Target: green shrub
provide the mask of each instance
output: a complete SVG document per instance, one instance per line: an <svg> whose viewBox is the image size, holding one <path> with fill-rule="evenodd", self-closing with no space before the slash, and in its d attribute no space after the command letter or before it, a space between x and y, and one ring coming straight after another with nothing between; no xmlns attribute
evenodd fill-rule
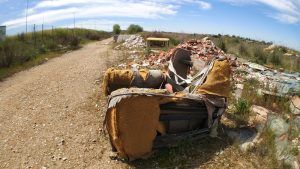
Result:
<svg viewBox="0 0 300 169"><path fill-rule="evenodd" d="M50 41L46 41L44 44L46 49L49 49L50 51L54 51L58 49L58 44L53 41L54 40L48 40Z"/></svg>
<svg viewBox="0 0 300 169"><path fill-rule="evenodd" d="M0 48L1 52L2 55L1 60L2 67L10 67L13 62L14 58L15 60L15 57L16 53L15 55L16 51L17 53L18 43L13 41L10 39L6 39L2 44Z"/></svg>
<svg viewBox="0 0 300 169"><path fill-rule="evenodd" d="M281 64L281 59L280 58L282 55L281 51L279 49L275 49L271 54L270 61L273 65L278 66L282 65Z"/></svg>
<svg viewBox="0 0 300 169"><path fill-rule="evenodd" d="M78 37L73 37L70 43L70 45L72 49L76 49L79 48L80 43L81 39Z"/></svg>
<svg viewBox="0 0 300 169"><path fill-rule="evenodd" d="M170 39L170 44L176 46L180 44L180 40L172 37L168 38Z"/></svg>
<svg viewBox="0 0 300 169"><path fill-rule="evenodd" d="M220 38L219 43L219 45L218 45L220 49L224 51L226 54L227 52L227 48L225 42L226 41L222 38Z"/></svg>
<svg viewBox="0 0 300 169"><path fill-rule="evenodd" d="M113 26L113 34L117 35L121 33L121 30L120 25L116 24L114 25Z"/></svg>
<svg viewBox="0 0 300 169"><path fill-rule="evenodd" d="M245 45L241 44L239 48L239 54L244 57L250 56L249 55L249 53Z"/></svg>
<svg viewBox="0 0 300 169"><path fill-rule="evenodd" d="M25 33L20 33L22 34L18 34L17 37L19 41L23 41L24 42L26 38L25 35Z"/></svg>
<svg viewBox="0 0 300 169"><path fill-rule="evenodd" d="M139 25L131 24L127 29L127 33L130 34L135 34L141 32L143 32L143 28L140 26Z"/></svg>
<svg viewBox="0 0 300 169"><path fill-rule="evenodd" d="M256 60L256 63L263 65L267 63L267 57L261 48L257 48L254 53L254 56Z"/></svg>

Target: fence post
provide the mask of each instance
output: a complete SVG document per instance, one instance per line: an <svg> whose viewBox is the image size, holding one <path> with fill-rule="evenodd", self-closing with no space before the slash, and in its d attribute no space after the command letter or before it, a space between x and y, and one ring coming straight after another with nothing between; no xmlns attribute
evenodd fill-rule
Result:
<svg viewBox="0 0 300 169"><path fill-rule="evenodd" d="M36 46L36 25L34 23L33 34L34 42L34 46Z"/></svg>
<svg viewBox="0 0 300 169"><path fill-rule="evenodd" d="M43 35L44 35L43 32L44 28L44 24L42 24L42 42L44 42Z"/></svg>

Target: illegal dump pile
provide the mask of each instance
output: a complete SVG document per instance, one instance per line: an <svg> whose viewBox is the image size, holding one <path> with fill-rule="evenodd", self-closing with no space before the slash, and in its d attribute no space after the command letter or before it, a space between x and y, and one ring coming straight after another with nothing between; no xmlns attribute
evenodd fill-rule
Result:
<svg viewBox="0 0 300 169"><path fill-rule="evenodd" d="M131 66L133 64L140 66L138 67L143 67L151 69L162 69L168 65L168 62L173 55L174 55L174 51L179 48L184 49L190 51L192 55L191 57L200 60L204 62L206 62L216 56L226 56L228 55L219 48L207 37L206 37L200 40L195 40L197 39L190 40L178 45L177 47L171 49L167 52L161 51L153 53L151 53L148 57L147 55L145 60L142 56L139 58L135 57L134 63L130 62Z"/></svg>
<svg viewBox="0 0 300 169"><path fill-rule="evenodd" d="M145 41L141 35L119 35L117 41L118 42L123 42L122 44L115 47L116 50L123 49L125 48L126 49L144 48L146 47L146 45Z"/></svg>
<svg viewBox="0 0 300 169"><path fill-rule="evenodd" d="M212 43L206 39L194 45L200 48L204 45L207 45L205 50L193 48L188 48L189 44L185 46L179 46L160 56L165 62L169 61L169 66L167 72L160 70L149 70L150 64L149 59L145 60L134 56L135 61L148 62L148 69L140 69L135 65L139 63L131 64L132 69L121 70L112 68L107 70L104 78L102 88L109 97L105 125L108 131L112 146L117 152L120 157L132 160L150 155L153 149L175 145L182 140L192 137L210 135L212 138L217 136L217 127L220 119L226 108L226 99L229 95L230 81L230 65L228 60L225 55L219 56L219 51ZM201 58L206 58L211 57L205 68L197 73L194 77L188 77L188 70L192 67L191 50L195 50L197 55L204 51L212 55L205 57L201 56ZM155 61L159 66L163 66L163 62Z"/></svg>
<svg viewBox="0 0 300 169"><path fill-rule="evenodd" d="M277 88L278 96L286 95L292 93L299 92L299 75L295 74L288 74L269 69L259 65L242 61L225 53L211 42L207 37L200 40L190 40L181 44L167 52L159 51L146 56L139 55L137 51L130 51L131 56L127 63L122 64L121 68L127 68L127 70L109 69L104 79L104 89L109 95L109 106L107 112L107 117L106 126L110 134L110 139L113 146L121 157L132 159L139 158L150 153L153 148L162 143L170 142L164 136L172 136L177 135L171 139L177 138L179 131L186 134L184 138L188 138L191 135L185 133L186 131L193 132L199 132L192 127L192 131L185 129L178 129L183 126L190 126L190 120L195 120L195 116L187 113L193 112L197 112L201 114L208 123L205 127L206 132L210 132L211 136L216 136L216 129L218 125L216 119L220 118L226 107L227 102L221 99L229 97L228 93L231 92L230 80L233 80L234 88L243 90L243 86L247 79L257 78L261 84L258 86L265 90L263 86L268 85L268 88ZM294 115L289 121L280 117L279 113L275 113L263 107L253 105L251 108L251 118L249 118L248 127L255 131L253 137L241 142L240 146L243 151L247 151L251 148L256 147L261 143L263 129L269 128L271 132L275 133L275 137L270 141L275 143L276 156L278 160L283 162L288 165L297 166L296 156L290 153L296 150L300 152L299 131L299 97L294 97L290 107ZM179 55L189 55L197 60L206 62L205 67L198 72L194 78L182 78L176 74L176 67L174 63L174 58ZM165 79L169 78L173 81L175 76L181 81L176 85L187 84L184 89L174 93L170 93L165 84L170 82ZM179 113L185 113L181 116L172 116L174 112ZM192 121L193 124L203 124L203 121ZM288 86L278 88L278 84L288 84ZM206 96L213 95L218 97L213 99ZM178 122L178 120L187 120L188 122ZM291 130L296 131L292 134L287 132ZM209 105L213 102L206 102L209 100L214 101L213 105ZM233 137L239 137L240 132ZM142 140L137 135L144 136ZM234 74L230 79L230 73ZM183 61L190 64L188 60ZM220 110L215 110L217 106ZM160 133L159 137L155 134ZM121 124L120 120L125 122ZM238 100L241 96L236 97ZM168 70L164 70L168 66ZM172 72L174 76L171 77ZM293 146L286 146L289 144Z"/></svg>

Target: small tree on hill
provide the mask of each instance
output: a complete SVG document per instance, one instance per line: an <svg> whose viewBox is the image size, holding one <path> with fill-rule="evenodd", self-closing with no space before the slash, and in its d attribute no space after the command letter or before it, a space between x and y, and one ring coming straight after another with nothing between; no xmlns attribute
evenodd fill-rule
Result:
<svg viewBox="0 0 300 169"><path fill-rule="evenodd" d="M127 28L127 33L132 34L138 33L139 32L143 32L143 28L141 26L132 24Z"/></svg>
<svg viewBox="0 0 300 169"><path fill-rule="evenodd" d="M114 26L113 24L113 32L116 36L117 35L121 33L121 29L119 24L115 24Z"/></svg>

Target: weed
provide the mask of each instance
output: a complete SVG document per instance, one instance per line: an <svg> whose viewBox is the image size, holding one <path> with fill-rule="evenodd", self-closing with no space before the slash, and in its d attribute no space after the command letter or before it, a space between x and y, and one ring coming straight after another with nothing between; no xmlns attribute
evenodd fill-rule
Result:
<svg viewBox="0 0 300 169"><path fill-rule="evenodd" d="M257 48L254 53L254 56L256 60L255 59L256 63L263 65L267 63L267 56L263 51L261 48Z"/></svg>
<svg viewBox="0 0 300 169"><path fill-rule="evenodd" d="M263 132L261 136L262 140L262 141L255 150L256 153L262 158L266 158L271 161L272 166L268 166L271 168L276 168L278 167L278 163L276 157L275 139L275 135L274 134L270 129L266 128L264 132Z"/></svg>
<svg viewBox="0 0 300 169"><path fill-rule="evenodd" d="M238 100L235 104L235 110L236 108L235 112L242 115L245 115L249 113L250 105L248 101L244 99L238 99Z"/></svg>
<svg viewBox="0 0 300 169"><path fill-rule="evenodd" d="M251 105L250 104L247 100L243 99L238 99L234 104L234 112L230 114L231 118L235 120L236 121L238 122L236 123L243 124L247 124L250 114L250 109Z"/></svg>

